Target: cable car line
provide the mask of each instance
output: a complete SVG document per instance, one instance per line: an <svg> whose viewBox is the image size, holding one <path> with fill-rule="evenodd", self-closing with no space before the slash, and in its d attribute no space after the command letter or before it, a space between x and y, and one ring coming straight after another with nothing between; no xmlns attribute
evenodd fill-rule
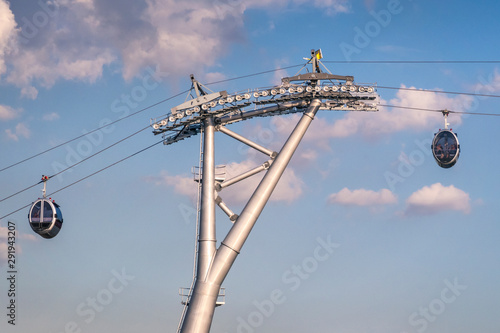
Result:
<svg viewBox="0 0 500 333"><path fill-rule="evenodd" d="M500 95L488 94L471 93L463 92L457 92L447 91L433 90L425 89L409 88L395 87L381 86L377 86L377 88L384 89L401 90L419 92L428 92L446 94L465 95L470 96L489 97L500 98Z"/></svg>
<svg viewBox="0 0 500 333"><path fill-rule="evenodd" d="M114 166L122 162L151 148L161 143L163 143L163 139L138 151L119 160L111 164L92 173L82 178L51 193L50 192L50 196L59 192L80 182L108 169L109 168Z"/></svg>
<svg viewBox="0 0 500 333"><path fill-rule="evenodd" d="M0 171L1 172L41 155L81 138L89 134L145 111L151 108L191 91L188 89L137 111L103 126L97 128L87 133L83 134L36 154L3 168ZM491 61L485 60L483 61L325 61L325 63L412 63L500 63L500 61ZM490 97L500 97L500 95L468 93L432 90L411 88L392 87L384 86L377 86L377 88L386 89L414 91L464 95ZM303 66L299 64L250 74L232 78L211 82L204 85L211 85L270 73L297 67ZM146 127L118 141L88 157L51 176L52 177L56 176L97 155L150 127ZM443 110L437 110L387 105L380 105L382 106L405 109L411 109L423 111L441 112ZM450 113L496 116L500 116L500 114L466 112L450 111ZM39 184L39 183L30 186L0 200L2 202L14 196L30 189Z"/></svg>
<svg viewBox="0 0 500 333"><path fill-rule="evenodd" d="M225 79L208 83L203 84L205 85L210 85L227 82L245 78L261 75L279 71L294 68L301 66L304 66L301 64L297 64L299 65L293 65L265 71L245 75L234 78Z"/></svg>
<svg viewBox="0 0 500 333"><path fill-rule="evenodd" d="M28 204L8 214L2 217L0 217L0 221L1 220L11 215L31 206L32 206L32 203L31 203L29 204Z"/></svg>
<svg viewBox="0 0 500 333"><path fill-rule="evenodd" d="M88 175L53 192L46 196L51 196L68 188L78 183L112 167L122 162L151 148L161 143L163 143L163 138L162 140L157 142L142 149L117 161ZM1 217L0 216L0 220L1 220L7 217L28 207L32 205L33 204L28 204L5 215Z"/></svg>
<svg viewBox="0 0 500 333"><path fill-rule="evenodd" d="M50 176L50 178L57 176L82 163L89 159L94 157L120 143L132 137L149 128L149 125L127 136L95 153L68 167ZM413 107L383 104L379 104L380 106L394 108L413 110L419 111L434 112L443 112L439 109L432 109ZM0 199L0 202L2 202L13 197L30 189L36 186L42 182L42 181L34 184L16 192L4 198ZM450 113L462 114L466 114L488 116L500 116L500 114L486 113L471 112L467 112L455 111L449 110Z"/></svg>
<svg viewBox="0 0 500 333"><path fill-rule="evenodd" d="M149 109L179 96L190 91L186 90L160 101L114 121L71 139L31 156L0 169L1 172L23 163L74 141L92 133L119 122L120 121L126 119ZM438 93L464 95L487 97L500 97L500 95L453 92L421 89L381 86L377 86L377 88L384 89L401 90ZM207 83L204 85L212 85L231 81L270 73L297 67L302 66L303 65L292 65L290 66L264 71L227 79ZM500 61L431 61L401 61L401 63L500 63ZM396 63L399 61L323 61L326 63L369 63L373 62L386 63Z"/></svg>
<svg viewBox="0 0 500 333"><path fill-rule="evenodd" d="M52 178L61 174L76 166L101 153L126 140L132 137L149 128L151 126L147 126L127 136L118 141L83 159L52 175L47 177ZM43 182L43 180L31 186L30 186L15 193L4 198L0 199L0 202L2 202L21 193L30 189L34 187Z"/></svg>
<svg viewBox="0 0 500 333"><path fill-rule="evenodd" d="M128 118L145 111L158 105L189 92L189 89L181 92L137 111L100 127L94 129L86 133L73 138L55 146L19 161L0 169L0 173L1 172L23 163L65 145L81 138L87 135L119 122L120 121ZM233 78L225 79L208 83L205 85L212 85L225 82L261 75L292 68L297 67L302 65L294 65L275 69L254 73Z"/></svg>
<svg viewBox="0 0 500 333"><path fill-rule="evenodd" d="M430 109L414 107L410 107L391 105L383 104L379 104L380 106L394 108L407 109L421 111L435 112L439 112L441 113L444 111L441 109ZM500 116L500 114L490 113L469 112L447 110L449 113L462 114L478 115L487 116Z"/></svg>
<svg viewBox="0 0 500 333"><path fill-rule="evenodd" d="M188 89L184 91L160 101L146 107L135 112L99 127L92 130L86 133L69 140L50 148L31 156L1 169L0 168L0 172L1 172L18 165L41 155L60 147L72 142L85 136L109 126L119 122L120 121L128 118L168 101L181 95L189 91Z"/></svg>
<svg viewBox="0 0 500 333"><path fill-rule="evenodd" d="M331 61L322 61L325 63L330 63L351 64L349 63L358 64L495 64L500 63L500 60L364 60L366 61L361 60L357 61L337 60Z"/></svg>
<svg viewBox="0 0 500 333"><path fill-rule="evenodd" d="M1 199L0 202L2 202L17 195L34 187L40 184L42 182L37 182L39 183L34 184L19 191L6 197Z"/></svg>
<svg viewBox="0 0 500 333"><path fill-rule="evenodd" d="M82 163L93 157L132 137L149 128L149 125L127 136L95 153L68 167L50 176L50 178L57 176ZM402 106L383 104L379 104L380 106L394 108L413 110L419 111L436 112L443 112L439 109L429 109L423 108ZM13 197L30 189L36 186L42 182L42 181L39 182L18 191L4 198L0 199L0 202L2 202ZM500 114L487 113L467 112L455 111L449 110L450 113L463 114L479 115L488 116L500 116ZM170 98L180 96L178 94ZM143 109L137 112L145 111ZM147 107L150 108L155 105ZM38 156L36 155L31 158ZM50 149L57 148L54 147ZM157 103L158 104L164 101ZM74 141L72 140L67 142ZM182 92L181 94L186 92ZM78 138L82 136L76 137Z"/></svg>
<svg viewBox="0 0 500 333"><path fill-rule="evenodd" d="M105 125L97 128L85 134L79 136L32 156L0 170L0 172L22 163L43 154L69 143L83 137L84 136L106 127L137 114L171 99L175 98L191 90L186 90L161 101L137 111L127 116ZM78 165L118 144L135 135L149 128L149 125L124 138L95 153L68 167L50 176L50 178L54 177ZM239 79L247 77L269 73L299 66L300 65L295 65L282 68L260 72L234 78L212 82L207 84L208 85ZM1 199L0 202L2 202L34 187L41 183L42 181L34 184Z"/></svg>

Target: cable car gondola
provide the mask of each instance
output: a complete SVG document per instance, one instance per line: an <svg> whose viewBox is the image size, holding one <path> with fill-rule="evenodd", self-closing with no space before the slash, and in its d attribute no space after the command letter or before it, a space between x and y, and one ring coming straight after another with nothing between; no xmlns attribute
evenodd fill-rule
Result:
<svg viewBox="0 0 500 333"><path fill-rule="evenodd" d="M438 165L443 168L449 168L453 166L457 162L460 152L460 145L456 133L453 133L451 129L448 129L447 117L450 111L444 110L443 114L445 117L445 129L439 130L435 135L431 146L433 155Z"/></svg>
<svg viewBox="0 0 500 333"><path fill-rule="evenodd" d="M47 239L55 237L59 232L62 226L63 218L60 207L54 200L45 198L45 183L49 178L43 175L42 180L44 182L43 197L33 203L29 211L28 218L30 225L34 232Z"/></svg>

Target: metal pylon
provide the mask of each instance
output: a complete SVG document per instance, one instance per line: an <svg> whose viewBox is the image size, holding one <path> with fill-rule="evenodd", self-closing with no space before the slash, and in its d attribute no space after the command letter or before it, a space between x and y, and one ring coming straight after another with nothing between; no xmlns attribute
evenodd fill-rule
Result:
<svg viewBox="0 0 500 333"><path fill-rule="evenodd" d="M309 126L318 110L337 111L378 111L378 97L375 84L356 84L353 77L322 72L320 67L322 55L320 51L311 50L311 55L305 67L312 64L313 72L301 73L302 68L295 76L283 78L280 85L229 94L225 91L211 92L191 76L192 83L191 98L173 108L166 118L152 120L153 134L163 134L165 146L201 133L203 138L201 152L202 159L199 203L200 207L198 216L196 261L194 271L194 284L189 290L179 327L178 331L182 333L209 333L221 286L235 260ZM273 116L301 112L302 116L278 154L229 130L226 126L236 122L258 117ZM215 176L215 149L214 136L217 131L236 139L268 156L268 160L261 165L230 179L218 181ZM264 176L239 215L232 212L219 195L220 190L265 170ZM228 233L217 248L216 246L215 219L215 206L219 206L233 224Z"/></svg>
<svg viewBox="0 0 500 333"><path fill-rule="evenodd" d="M213 196L215 191L215 182L211 165L214 159L207 159L207 151L214 152L213 141L207 141L207 127L205 127L204 157L202 187L202 198L199 247L198 266L197 277L181 330L182 333L208 333L210 329L219 291L224 280L241 249L294 153L320 106L322 102L315 98L310 104L281 150L274 159L267 172L218 249L212 252L210 233L215 230L215 226L212 227L210 218L215 208L215 204ZM205 125L210 127L213 122L209 121ZM204 256L202 250L202 246L206 246Z"/></svg>
<svg viewBox="0 0 500 333"><path fill-rule="evenodd" d="M196 273L198 253L198 244L200 216L201 204L201 187L202 185L200 181L197 181L197 203L196 214L195 241L194 252L193 267L192 280L191 284L189 288L188 294L185 303L182 299L183 308L177 329L177 333L179 333L183 324L186 312L189 304L189 300L196 280ZM200 137L200 143L199 160L198 167L200 171L202 166L203 160L203 134ZM180 296L183 297L182 292L181 293L182 288L180 288L179 293Z"/></svg>

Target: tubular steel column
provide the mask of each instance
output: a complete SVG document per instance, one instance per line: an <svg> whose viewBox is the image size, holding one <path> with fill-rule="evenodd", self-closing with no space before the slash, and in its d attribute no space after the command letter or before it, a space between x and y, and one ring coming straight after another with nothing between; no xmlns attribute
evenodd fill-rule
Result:
<svg viewBox="0 0 500 333"><path fill-rule="evenodd" d="M207 274L212 261L216 252L216 232L215 209L215 176L214 135L215 131L213 117L204 119L203 164L201 172L202 191L199 233L199 247L197 271L197 280L204 280Z"/></svg>
<svg viewBox="0 0 500 333"><path fill-rule="evenodd" d="M214 261L205 280L197 279L186 316L181 331L183 333L208 333L212 322L218 293L222 283L227 275L248 236L289 162L321 104L320 100L315 99L310 104L309 108L303 115L285 144L266 174L263 178L240 215L217 251Z"/></svg>

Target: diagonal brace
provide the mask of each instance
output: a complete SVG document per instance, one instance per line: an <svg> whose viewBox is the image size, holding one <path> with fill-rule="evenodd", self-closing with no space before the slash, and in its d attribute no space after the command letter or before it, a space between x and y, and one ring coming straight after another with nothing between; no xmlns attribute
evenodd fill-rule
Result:
<svg viewBox="0 0 500 333"><path fill-rule="evenodd" d="M215 309L217 297L222 283L226 277L230 269L272 193L309 126L321 104L321 100L313 99L308 108L301 118L285 144L245 207L216 252L215 256L205 279L197 279L183 325L180 333L209 333Z"/></svg>

